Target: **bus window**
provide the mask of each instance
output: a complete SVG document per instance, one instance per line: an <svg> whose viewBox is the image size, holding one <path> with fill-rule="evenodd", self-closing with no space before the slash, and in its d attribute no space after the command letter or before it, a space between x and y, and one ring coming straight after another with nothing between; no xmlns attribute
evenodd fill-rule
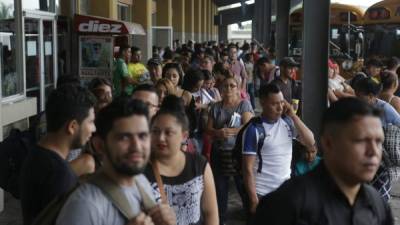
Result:
<svg viewBox="0 0 400 225"><path fill-rule="evenodd" d="M340 39L339 38L340 34L339 36L339 30L337 28L333 28L335 29L332 29L331 39L334 40Z"/></svg>

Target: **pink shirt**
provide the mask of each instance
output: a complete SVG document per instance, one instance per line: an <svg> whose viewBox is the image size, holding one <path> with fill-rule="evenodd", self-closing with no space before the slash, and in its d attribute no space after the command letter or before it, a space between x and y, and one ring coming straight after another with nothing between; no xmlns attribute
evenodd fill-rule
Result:
<svg viewBox="0 0 400 225"><path fill-rule="evenodd" d="M247 79L247 75L244 64L240 61L236 60L237 61L231 61L230 64L230 70L234 75L235 78L239 81L240 85L241 86L242 86L242 82L246 77Z"/></svg>

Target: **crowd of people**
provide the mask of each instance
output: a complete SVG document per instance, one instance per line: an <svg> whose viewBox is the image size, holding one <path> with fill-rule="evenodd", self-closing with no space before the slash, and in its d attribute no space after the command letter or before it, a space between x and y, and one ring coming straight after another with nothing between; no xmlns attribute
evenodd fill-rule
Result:
<svg viewBox="0 0 400 225"><path fill-rule="evenodd" d="M115 61L112 79L95 78L85 88L75 76L59 77L56 89L49 95L46 106L44 127L39 127L41 138L25 161L21 174L21 201L25 225L38 224L49 216L52 204L63 196L64 201L54 223L59 225L90 224L190 225L194 224L223 225L227 223L227 215L232 179L240 196L247 224L394 224L388 202L391 185L398 177L400 165L379 163L382 158L398 162L392 157L400 155L396 148L387 156L383 147L387 132L394 133L400 124L397 70L400 66L398 59L393 58L385 71L379 60L372 59L367 62L365 73L357 73L348 81L341 76L338 64L330 59L328 75L329 87L327 95L330 106L324 114L320 146L316 142L313 132L301 121L301 83L298 78L300 64L290 57L285 57L275 66L274 50L260 48L254 43L246 43L239 48L238 44L189 43L174 48L153 48L153 57L143 65L140 47L120 46ZM255 113L257 96L261 112Z"/></svg>

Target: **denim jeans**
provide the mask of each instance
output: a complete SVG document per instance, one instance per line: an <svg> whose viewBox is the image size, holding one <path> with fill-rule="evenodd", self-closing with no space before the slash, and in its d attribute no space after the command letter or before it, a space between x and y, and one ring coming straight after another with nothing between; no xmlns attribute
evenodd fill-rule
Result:
<svg viewBox="0 0 400 225"><path fill-rule="evenodd" d="M250 102L253 108L253 110L254 110L256 106L255 103L255 88L254 83L248 83L247 86L247 91L249 95L250 99Z"/></svg>

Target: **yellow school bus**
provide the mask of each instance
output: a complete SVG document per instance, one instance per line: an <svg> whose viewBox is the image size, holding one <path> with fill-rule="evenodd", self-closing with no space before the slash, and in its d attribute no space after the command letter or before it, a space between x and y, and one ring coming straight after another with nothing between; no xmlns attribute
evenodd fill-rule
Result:
<svg viewBox="0 0 400 225"><path fill-rule="evenodd" d="M354 72L359 70L362 67L360 66L363 56L363 32L364 14L365 10L357 6L345 4L332 3L330 7L330 56L336 60L341 65L342 75L348 78ZM301 5L299 7L293 8L290 14L290 19L289 54L301 61L303 40L303 9Z"/></svg>
<svg viewBox="0 0 400 225"><path fill-rule="evenodd" d="M366 44L366 53L368 57L379 57L385 59L394 56L400 57L400 0L385 0L375 4L368 8L364 17L365 29L366 36L365 40Z"/></svg>

